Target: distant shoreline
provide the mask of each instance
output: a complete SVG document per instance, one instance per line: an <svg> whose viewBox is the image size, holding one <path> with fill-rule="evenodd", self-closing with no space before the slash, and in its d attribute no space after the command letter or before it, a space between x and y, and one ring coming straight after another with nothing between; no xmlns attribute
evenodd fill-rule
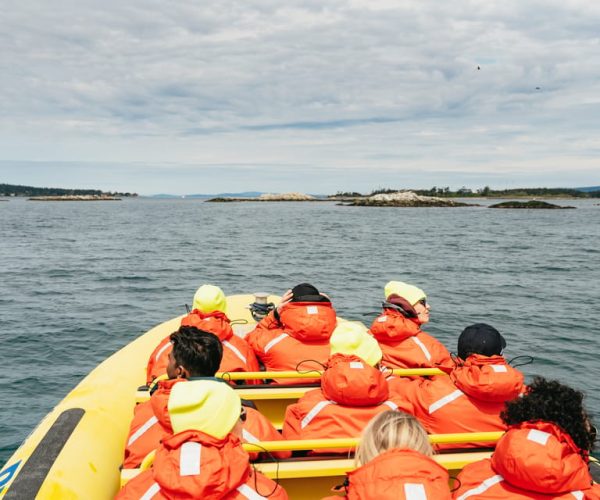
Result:
<svg viewBox="0 0 600 500"><path fill-rule="evenodd" d="M27 201L121 201L121 198L112 196L98 195L69 195L65 196L43 196L29 197Z"/></svg>

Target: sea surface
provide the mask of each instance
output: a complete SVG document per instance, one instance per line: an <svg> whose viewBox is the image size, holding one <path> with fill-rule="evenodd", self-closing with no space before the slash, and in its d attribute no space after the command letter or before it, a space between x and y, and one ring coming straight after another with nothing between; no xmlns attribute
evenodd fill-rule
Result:
<svg viewBox="0 0 600 500"><path fill-rule="evenodd" d="M432 307L431 322L424 328L455 351L457 337L465 325L485 321L498 328L507 340L506 358L528 355L535 360L522 368L529 378L537 374L559 379L586 392L588 408L600 418L600 207L597 200L563 200L556 203L578 206L576 210L495 210L484 207L454 208L384 208L339 206L334 203L208 203L198 200L129 199L99 202L41 202L14 199L0 203L0 345L2 356L0 379L0 466L43 417L100 361L158 323L185 312L197 287L205 282L220 285L228 295L261 291L280 294L297 283L309 281L331 297L339 315L370 324L379 312L385 283L390 279L407 281L425 289Z"/></svg>

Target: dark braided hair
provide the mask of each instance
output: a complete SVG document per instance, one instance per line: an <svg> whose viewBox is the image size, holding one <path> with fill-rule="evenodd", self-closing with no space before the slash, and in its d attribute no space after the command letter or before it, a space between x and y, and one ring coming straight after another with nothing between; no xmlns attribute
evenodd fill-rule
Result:
<svg viewBox="0 0 600 500"><path fill-rule="evenodd" d="M182 366L189 372L190 376L213 377L220 366L223 354L223 350L221 341L215 334L201 330L192 326L181 326L178 331L171 334L170 339L173 345L173 355L177 364Z"/></svg>
<svg viewBox="0 0 600 500"><path fill-rule="evenodd" d="M592 425L583 404L584 394L555 380L548 380L542 377L535 377L524 396L506 403L505 409L500 416L506 425L515 425L528 421L542 420L556 424L569 434L577 446L586 452L590 452L594 446L595 436L592 430Z"/></svg>

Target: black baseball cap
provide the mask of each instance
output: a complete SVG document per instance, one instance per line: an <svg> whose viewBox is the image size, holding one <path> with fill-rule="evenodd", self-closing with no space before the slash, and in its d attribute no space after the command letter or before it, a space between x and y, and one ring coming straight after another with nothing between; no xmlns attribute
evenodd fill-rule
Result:
<svg viewBox="0 0 600 500"><path fill-rule="evenodd" d="M464 329L460 335L458 341L458 357L464 360L471 354L478 354L488 356L499 355L506 346L506 342L503 336L493 327L484 323L478 323L469 326Z"/></svg>

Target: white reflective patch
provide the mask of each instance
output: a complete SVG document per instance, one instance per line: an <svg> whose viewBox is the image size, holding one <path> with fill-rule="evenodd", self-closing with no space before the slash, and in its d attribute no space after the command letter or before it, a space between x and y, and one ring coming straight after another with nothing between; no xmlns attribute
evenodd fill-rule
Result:
<svg viewBox="0 0 600 500"><path fill-rule="evenodd" d="M153 416L145 422L137 431L133 433L128 441L127 446L130 446L148 430L154 425L159 422L156 416Z"/></svg>
<svg viewBox="0 0 600 500"><path fill-rule="evenodd" d="M192 476L200 474L200 468L201 452L202 444L195 442L185 442L180 449L180 476Z"/></svg>
<svg viewBox="0 0 600 500"><path fill-rule="evenodd" d="M274 346L278 343L285 339L289 335L285 333L283 333L269 342L270 343L267 343L264 349L264 353L266 353Z"/></svg>
<svg viewBox="0 0 600 500"><path fill-rule="evenodd" d="M506 373L507 371L507 366L505 365L491 365L491 369L492 368L494 372L499 373Z"/></svg>
<svg viewBox="0 0 600 500"><path fill-rule="evenodd" d="M430 353L422 341L415 336L411 337L410 337L421 349L423 353L428 361L431 361L431 355Z"/></svg>
<svg viewBox="0 0 600 500"><path fill-rule="evenodd" d="M450 403L464 394L459 390L457 390L445 396L435 402L429 407L428 411L430 415L444 406Z"/></svg>
<svg viewBox="0 0 600 500"><path fill-rule="evenodd" d="M160 490L160 485L159 487L158 483L153 483L151 487L140 497L140 500L149 500L155 496Z"/></svg>
<svg viewBox="0 0 600 500"><path fill-rule="evenodd" d="M537 430L535 429L531 429L527 435L527 439L531 441L535 442L543 446L545 446L550 436L550 434L546 432Z"/></svg>
<svg viewBox="0 0 600 500"><path fill-rule="evenodd" d="M389 318L385 315L381 316L377 319L377 322L384 323L382 322L387 322L387 318Z"/></svg>
<svg viewBox="0 0 600 500"><path fill-rule="evenodd" d="M406 500L427 500L427 496L425 490L424 485L419 483L406 483L404 486L404 492Z"/></svg>
<svg viewBox="0 0 600 500"><path fill-rule="evenodd" d="M246 484L241 484L236 490L246 498L250 500L267 500L267 498L262 496L259 494L249 486Z"/></svg>
<svg viewBox="0 0 600 500"><path fill-rule="evenodd" d="M244 428L242 431L242 436L243 440L249 443L257 443L261 441L251 433Z"/></svg>
<svg viewBox="0 0 600 500"><path fill-rule="evenodd" d="M354 361L350 362L350 368L355 369L363 369L364 367L363 363L361 362Z"/></svg>
<svg viewBox="0 0 600 500"><path fill-rule="evenodd" d="M307 314L311 315L315 315L318 314L318 307L316 306L307 306L306 310Z"/></svg>
<svg viewBox="0 0 600 500"><path fill-rule="evenodd" d="M240 351L232 344L228 341L223 341L222 344L228 348L245 364L247 364L247 360L246 359Z"/></svg>
<svg viewBox="0 0 600 500"><path fill-rule="evenodd" d="M495 475L485 480L477 487L467 491L455 500L464 500L470 497L478 495L484 492L496 484L500 482L504 479L501 475Z"/></svg>
<svg viewBox="0 0 600 500"><path fill-rule="evenodd" d="M585 497L583 492L579 490L575 491L572 491L571 494L578 500L584 500Z"/></svg>
<svg viewBox="0 0 600 500"><path fill-rule="evenodd" d="M173 346L171 342L169 342L163 346L158 352L155 357L155 361L158 361L161 356L165 350Z"/></svg>
<svg viewBox="0 0 600 500"><path fill-rule="evenodd" d="M331 404L335 404L334 402L326 400L327 401L322 401L316 404L302 420L301 423L301 427L302 429L306 427L323 408Z"/></svg>
<svg viewBox="0 0 600 500"><path fill-rule="evenodd" d="M389 406L392 410L397 410L398 408L398 406L393 402L388 400L384 402L381 404Z"/></svg>

